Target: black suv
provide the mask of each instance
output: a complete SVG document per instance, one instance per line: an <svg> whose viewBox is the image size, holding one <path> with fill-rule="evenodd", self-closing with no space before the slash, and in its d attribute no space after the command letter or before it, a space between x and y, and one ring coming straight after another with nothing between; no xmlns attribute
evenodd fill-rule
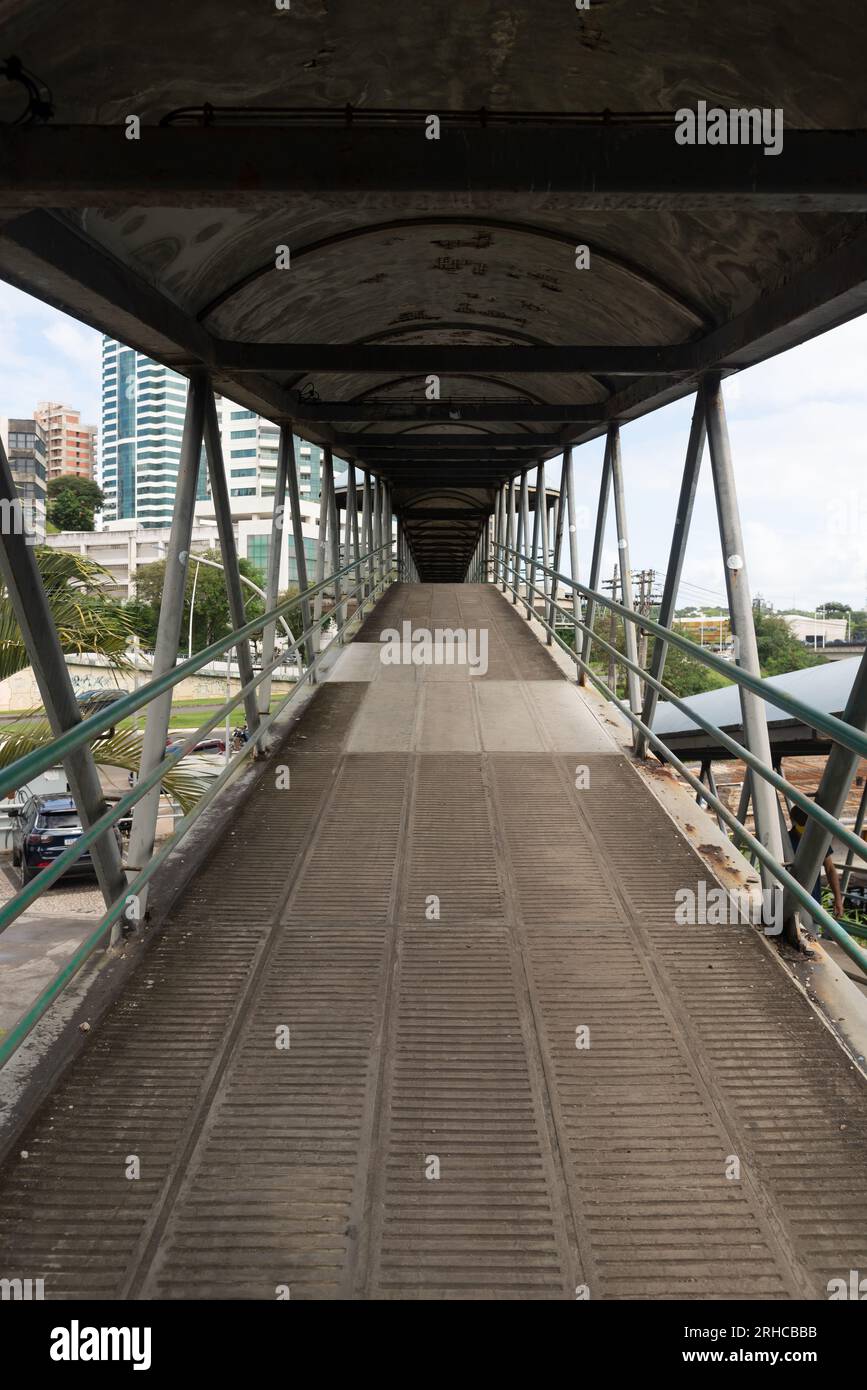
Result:
<svg viewBox="0 0 867 1390"><path fill-rule="evenodd" d="M42 869L49 866L84 833L72 796L66 795L27 795L18 807L11 811L15 821L12 833L12 864L19 869L22 886L32 881ZM76 862L67 869L64 876L93 876L94 870L90 852L86 849Z"/></svg>

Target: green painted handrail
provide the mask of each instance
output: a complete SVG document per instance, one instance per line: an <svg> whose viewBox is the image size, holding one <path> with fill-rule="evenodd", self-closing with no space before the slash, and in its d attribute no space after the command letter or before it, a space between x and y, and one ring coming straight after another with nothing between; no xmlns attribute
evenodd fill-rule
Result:
<svg viewBox="0 0 867 1390"><path fill-rule="evenodd" d="M127 885L125 892L108 907L99 924L21 1018L0 1042L1 1068L97 948L113 925L127 914L129 902L149 881L228 782L236 777L241 765L327 654L326 649L317 655L275 711L256 731L194 806L178 823L173 833L152 856L148 863ZM131 805L146 793L183 754L179 752L167 758L86 832L57 860L67 859L66 867L80 856L83 849L119 819ZM0 931L9 923L6 916L17 916L23 907L13 912L19 900L28 894L28 902L40 894L63 870L55 873L45 870L0 912ZM353 614L338 627L339 636L358 618L367 602L390 583L395 571L390 561L389 568L379 578ZM338 577L391 546L387 543L303 593L307 597ZM287 650L297 648L332 616L323 614ZM283 652L248 684L251 688L259 684L287 655ZM369 584L366 578L342 597L348 599ZM247 691L247 686L231 699L233 704L239 704ZM219 712L200 728L207 730L222 716ZM267 614L255 624L271 622L274 614ZM185 745L199 738L197 731L185 740ZM297 597L291 600L292 606L299 601Z"/></svg>
<svg viewBox="0 0 867 1390"><path fill-rule="evenodd" d="M560 637L556 631L544 618L534 614L537 620L606 697L613 702L630 721L738 835L747 843L754 854L811 915L826 928L848 956L867 974L867 952L861 949L849 934L737 819L714 793L695 777L674 753ZM786 794L831 833L853 848L862 858L867 857L867 845L828 812L806 796L749 750L690 708L661 682L628 658L571 613L563 609L537 585L526 580L526 586L561 615L568 626L578 628L621 664L633 671L775 787ZM589 597L601 599L607 606L643 628L652 622L557 573L557 578L568 587L580 590ZM520 599L518 588L507 580L498 580ZM704 649L682 639L677 645L693 648L698 655ZM671 633L659 623L651 626L667 639ZM521 559L531 560L511 548L496 546ZM828 716L852 734L857 732L844 722ZM766 683L761 678L750 677L760 687ZM555 572L537 563L537 568L551 574ZM729 670L726 662L720 662L724 674ZM801 705L806 712L811 706Z"/></svg>
<svg viewBox="0 0 867 1390"><path fill-rule="evenodd" d="M810 726L828 734L829 738L863 757L867 757L867 736L834 715L825 714L777 687L770 687L766 680L718 657L688 639L648 617L634 612L537 561L536 568L624 619L652 633L710 668L727 679L748 689L767 702L791 713ZM494 547L525 561L530 565L533 561L511 548L497 545ZM592 637L594 644L602 640L593 632ZM569 613L568 622L573 623L573 617Z"/></svg>
<svg viewBox="0 0 867 1390"><path fill-rule="evenodd" d="M234 631L226 638L220 639L198 653L111 704L109 708L77 723L56 738L51 744L25 755L0 773L0 797L4 796L63 759L67 755L139 709L245 639L282 616L291 608L323 591L337 580L391 547L394 542L388 542L346 565L321 581Z"/></svg>

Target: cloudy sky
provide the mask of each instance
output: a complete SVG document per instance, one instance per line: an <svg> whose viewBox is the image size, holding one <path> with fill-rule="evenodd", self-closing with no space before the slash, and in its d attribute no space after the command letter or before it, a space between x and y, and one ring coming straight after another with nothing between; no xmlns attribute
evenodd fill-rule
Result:
<svg viewBox="0 0 867 1390"><path fill-rule="evenodd" d="M778 608L811 608L835 598L862 608L867 598L867 315L728 381L724 387L743 524L750 586ZM0 282L0 415L29 416L39 399L60 400L81 408L85 421L100 423L100 337L95 331ZM632 566L664 572L692 409L691 398L626 426L621 433ZM684 571L680 604L724 601L724 579L706 452ZM580 500L579 565L586 577L603 447L601 439L576 451L576 473ZM603 573L609 578L617 556L611 506ZM549 483L559 481L559 468L548 466Z"/></svg>

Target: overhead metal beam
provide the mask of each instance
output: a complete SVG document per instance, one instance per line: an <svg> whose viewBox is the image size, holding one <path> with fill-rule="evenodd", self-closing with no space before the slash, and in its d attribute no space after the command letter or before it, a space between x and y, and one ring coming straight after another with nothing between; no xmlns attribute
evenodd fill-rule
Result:
<svg viewBox="0 0 867 1390"><path fill-rule="evenodd" d="M223 371L240 374L270 372L319 372L453 374L553 374L598 373L608 376L678 375L697 370L696 344L637 346L577 345L449 345L338 344L322 342L248 342L220 339L215 342L215 364Z"/></svg>
<svg viewBox="0 0 867 1390"><path fill-rule="evenodd" d="M403 422L411 424L442 423L505 423L520 422L541 424L552 423L592 423L605 418L605 404L568 403L543 404L517 399L494 399L474 401L457 399L434 402L406 400L366 400L357 402L304 399L296 408L294 418L299 426L309 422L343 423L348 422L369 423ZM355 435L345 435L346 442L354 441Z"/></svg>
<svg viewBox="0 0 867 1390"><path fill-rule="evenodd" d="M529 431L514 433L483 431L468 434L448 433L418 433L410 431L387 433L360 432L342 432L335 435L335 445L358 450L398 450L405 454L415 449L430 447L436 448L443 447L478 453L488 456L492 451L502 449L527 449L553 447L559 444L559 435L551 432Z"/></svg>
<svg viewBox="0 0 867 1390"><path fill-rule="evenodd" d="M674 127L632 123L596 125L455 127L444 122L440 139L423 144L424 117L391 126L364 126L363 118L352 125L329 123L194 127L147 126L135 143L118 138L118 125L44 125L0 130L0 207L205 206L283 207L286 193L452 192L477 199L497 191L537 198L568 194L571 211L653 207L654 211L719 207L848 212L867 213L867 131L786 130L784 148L769 158L761 145L677 145Z"/></svg>

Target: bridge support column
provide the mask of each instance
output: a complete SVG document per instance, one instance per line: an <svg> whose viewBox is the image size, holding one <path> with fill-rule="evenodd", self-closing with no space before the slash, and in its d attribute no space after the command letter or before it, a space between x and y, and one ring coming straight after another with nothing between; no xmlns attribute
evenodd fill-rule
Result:
<svg viewBox="0 0 867 1390"><path fill-rule="evenodd" d="M556 575L560 567L565 513L564 498L568 484L569 450L563 450L559 494L555 504L553 550L551 567L554 573L551 577L551 595L548 613L548 622L550 627L556 627L554 607L557 595L557 584ZM550 631L547 635L547 645L553 645L553 638Z"/></svg>
<svg viewBox="0 0 867 1390"><path fill-rule="evenodd" d="M206 399L212 388L205 372L197 371L190 378L177 479L173 518L167 551L165 580L154 652L153 677L174 669L178 652L199 465L204 432ZM152 857L159 808L160 790L157 785L140 800L134 808L128 853L127 873L133 879ZM170 690L148 704L139 774L146 777L164 759L173 694ZM148 885L140 893L139 912L145 915Z"/></svg>
<svg viewBox="0 0 867 1390"><path fill-rule="evenodd" d="M360 556L358 505L355 464L350 462L348 466L347 483L347 501L348 509L351 514L351 536L352 552L355 565L355 576L354 581L356 592L356 610L361 603L360 590L362 575ZM349 552L349 527L347 527L347 557Z"/></svg>
<svg viewBox="0 0 867 1390"><path fill-rule="evenodd" d="M504 550L501 556L500 580L502 591L505 595L507 588L507 581L508 567L510 560L507 551L510 544L509 505L509 483L504 483L501 488L501 539Z"/></svg>
<svg viewBox="0 0 867 1390"><path fill-rule="evenodd" d="M280 432L275 487L274 504L266 580L265 610L269 611L276 605L279 589L279 576L285 521L285 501L288 467L294 471L294 448L290 429L287 452L286 430L284 425ZM277 623L266 625L262 633L262 659L263 667L267 666L273 658ZM270 706L272 681L270 676L264 679L258 688L260 716L267 716ZM298 653L297 660L300 664L302 654Z"/></svg>
<svg viewBox="0 0 867 1390"><path fill-rule="evenodd" d="M341 600L342 582L336 575L341 567L340 558L340 529L334 475L333 456L330 448L326 448L325 459L328 476L328 534L329 538L328 563L333 580L333 615L338 633L337 640L340 645L343 641L342 628L345 618L345 606Z"/></svg>
<svg viewBox="0 0 867 1390"><path fill-rule="evenodd" d="M299 590L302 629L306 632L310 626L311 617L310 602L306 594L309 584L298 476L294 454L294 441L291 425L285 425L281 428L280 449L285 451L286 484L289 492L293 539ZM307 665L312 665L316 649L314 636L309 636L304 643ZM315 683L318 675L314 671L309 679ZM297 658L300 667L303 652L299 650Z"/></svg>
<svg viewBox="0 0 867 1390"><path fill-rule="evenodd" d="M365 579L363 597L367 598L371 592L373 585L373 563L369 556L372 550L371 492L370 473L364 470L362 486L362 513L361 524L362 544L368 556L366 564Z"/></svg>
<svg viewBox="0 0 867 1390"><path fill-rule="evenodd" d="M530 569L528 589L528 595L530 600L531 612L535 612L535 589L537 573L537 560L540 544L540 522L544 507L544 462L537 465L535 488L535 503L533 517L532 542L530 549Z"/></svg>
<svg viewBox="0 0 867 1390"><path fill-rule="evenodd" d="M564 455L564 472L567 494L567 511L571 578L577 583L579 579L578 564L576 491L574 457L571 446ZM577 589L573 587L571 593L575 650L577 654L580 639L578 624L581 616L580 599Z"/></svg>
<svg viewBox="0 0 867 1390"><path fill-rule="evenodd" d="M706 436L704 403L700 391L696 396L687 449L658 621L663 626L670 627L673 620ZM662 681L668 643L656 638L649 669L651 675L657 680ZM660 694L647 683L642 714L642 722L651 728ZM636 741L636 753L642 757L647 757L648 745L646 737L639 731Z"/></svg>
<svg viewBox="0 0 867 1390"><path fill-rule="evenodd" d="M230 619L233 629L241 628L247 621L231 514L227 477L225 468L215 401L210 378L206 378L206 389L204 393L204 437L208 468L222 558ZM235 647L241 685L246 687L253 679L253 668L249 640L245 639ZM259 725L259 708L256 690L250 690L243 700L249 733L255 733ZM270 651L273 656L274 632L272 625ZM258 745L254 751L254 756L262 756ZM267 716L269 704L265 704L263 714ZM272 525L272 551L274 548L274 529ZM279 545L276 559L279 567ZM230 654L227 650L226 659L228 664ZM275 494L275 521L277 515Z"/></svg>
<svg viewBox="0 0 867 1390"><path fill-rule="evenodd" d="M815 799L817 805L839 820L860 760L857 754L839 744L834 744L828 756ZM795 855L791 871L799 883L809 891L820 873L828 848L828 831L814 820L808 819ZM860 661L842 719L860 732L867 730L867 651ZM797 902L789 891L784 894L783 913L787 939L797 939L796 920Z"/></svg>
<svg viewBox="0 0 867 1390"><path fill-rule="evenodd" d="M546 572L549 565L550 554L549 547L549 516L547 496L543 466L542 475L542 504L539 561L541 572L541 587L543 595L542 611L543 617L547 617L551 578Z"/></svg>
<svg viewBox="0 0 867 1390"><path fill-rule="evenodd" d="M744 545L720 377L714 373L701 384L729 607L733 629L737 642L737 663L749 673L761 676L751 600L744 554ZM758 839L780 864L785 859L774 790L766 780L750 769L749 773ZM761 698L741 687L739 691L745 742L750 751L770 768L771 752L765 709ZM767 889L775 889L776 881L765 867L761 866L762 885Z"/></svg>
<svg viewBox="0 0 867 1390"><path fill-rule="evenodd" d="M609 428L602 465L599 495L595 525L594 542L588 588L598 593L601 571L602 554L611 486L611 428ZM595 602L589 598L585 612L585 622L590 631L584 634L582 656L584 662L589 664L592 641L591 635L595 617ZM586 685L586 675L583 671L578 682Z"/></svg>
<svg viewBox="0 0 867 1390"><path fill-rule="evenodd" d="M373 587L377 589L382 577L382 558L381 547L383 543L382 526L382 480L374 476L372 480L372 495L371 499L372 519L373 548L376 552L372 566L373 582Z"/></svg>
<svg viewBox="0 0 867 1390"><path fill-rule="evenodd" d="M382 577L385 579L391 567L392 514L391 507L390 486L387 482L383 482L382 491L382 543L386 548L383 553L383 564Z"/></svg>
<svg viewBox="0 0 867 1390"><path fill-rule="evenodd" d="M521 492L520 496L521 516L521 532L523 543L523 576L525 596L525 615L528 620L532 617L531 600L531 592L529 586L529 557L530 546L528 470L524 469L521 474ZM520 543L517 548L521 551Z"/></svg>
<svg viewBox="0 0 867 1390"><path fill-rule="evenodd" d="M329 451L326 447L323 453L324 464L320 473L320 499L315 577L315 584L320 585L324 582L326 570L327 537L329 513L328 467ZM324 592L320 587L314 598L314 620L317 626L314 636L314 648L317 653L322 649L322 629L319 625L323 610Z"/></svg>
<svg viewBox="0 0 867 1390"><path fill-rule="evenodd" d="M505 488L506 557L503 584L503 593L507 593L508 586L516 584L515 573L516 560L513 553L516 539L516 522L514 508L514 478L510 477Z"/></svg>
<svg viewBox="0 0 867 1390"><path fill-rule="evenodd" d="M44 705L48 721L55 738L82 721L81 712L76 699L32 545L24 529L7 526L0 545L0 569ZM107 807L90 746L84 746L67 755L63 762L70 789L84 827L88 830L105 812ZM114 830L107 830L92 846L93 863L106 907L124 894L127 883ZM0 498L5 516L11 518L19 515L20 502L3 445L0 440ZM116 925L112 933L112 942L120 935L120 926Z"/></svg>
<svg viewBox="0 0 867 1390"><path fill-rule="evenodd" d="M634 612L632 583L624 484L622 466L619 424L611 426L611 463L621 581L622 605ZM627 692L629 707L637 715L641 707L641 700L638 676L627 668ZM624 620L624 645L627 659L637 664L637 631L633 623Z"/></svg>

